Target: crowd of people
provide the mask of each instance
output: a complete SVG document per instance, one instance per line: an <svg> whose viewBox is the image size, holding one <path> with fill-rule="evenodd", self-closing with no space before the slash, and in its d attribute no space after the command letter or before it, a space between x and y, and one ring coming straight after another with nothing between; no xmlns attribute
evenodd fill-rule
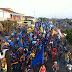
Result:
<svg viewBox="0 0 72 72"><path fill-rule="evenodd" d="M71 55L71 51L69 47L67 47L66 40L64 42L62 39L62 35L61 37L57 31L58 30L54 24L51 28L46 22L46 24L39 26L40 25L35 25L35 27L33 31L31 33L31 31L27 33L26 27L25 26L23 27L14 28L16 29L11 34L10 36L6 38L6 41L2 40L0 44L1 45L0 47L5 49L5 48L9 49L10 55L11 67L11 71L14 72L33 72L36 70L33 70L32 63L33 58L38 54L42 47L44 47L44 59L43 57L44 63L40 68L39 72L48 72L47 69L47 63L49 60L53 61L51 62L55 64L52 67L53 72L57 72L59 69L59 67L62 55L66 54L65 55L64 63L68 71L71 71L72 67L71 63L72 59ZM1 67L3 68L0 68L4 71L5 71L4 64L6 64L6 60L5 58L0 62L2 62L2 66ZM55 31L53 34L53 30ZM44 27L44 31L43 29Z"/></svg>

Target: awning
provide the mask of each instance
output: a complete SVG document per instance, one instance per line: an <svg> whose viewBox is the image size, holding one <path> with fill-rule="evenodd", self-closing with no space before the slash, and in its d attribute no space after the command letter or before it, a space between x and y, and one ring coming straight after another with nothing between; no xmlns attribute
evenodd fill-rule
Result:
<svg viewBox="0 0 72 72"><path fill-rule="evenodd" d="M12 15L15 16L20 17L20 15Z"/></svg>

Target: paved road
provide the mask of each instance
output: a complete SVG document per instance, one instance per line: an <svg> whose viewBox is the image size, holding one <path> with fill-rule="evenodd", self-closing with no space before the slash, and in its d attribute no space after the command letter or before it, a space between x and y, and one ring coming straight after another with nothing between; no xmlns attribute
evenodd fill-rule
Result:
<svg viewBox="0 0 72 72"><path fill-rule="evenodd" d="M67 72L64 64L64 54L63 54L61 59L60 62L60 68L58 72ZM46 70L47 68L47 72L52 72L52 68L53 62L49 59L47 63ZM34 68L34 72L39 72L39 70L41 65L38 65Z"/></svg>

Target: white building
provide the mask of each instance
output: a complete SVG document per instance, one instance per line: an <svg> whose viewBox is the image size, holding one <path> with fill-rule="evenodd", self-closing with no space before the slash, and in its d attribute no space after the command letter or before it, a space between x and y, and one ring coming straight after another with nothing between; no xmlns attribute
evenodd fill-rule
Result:
<svg viewBox="0 0 72 72"><path fill-rule="evenodd" d="M22 14L15 12L10 8L0 8L0 21L9 20L16 20L16 21L21 23L21 22L25 20L24 15L25 14Z"/></svg>
<svg viewBox="0 0 72 72"><path fill-rule="evenodd" d="M33 22L36 22L36 18L35 18L31 16L25 16L25 20L33 20Z"/></svg>

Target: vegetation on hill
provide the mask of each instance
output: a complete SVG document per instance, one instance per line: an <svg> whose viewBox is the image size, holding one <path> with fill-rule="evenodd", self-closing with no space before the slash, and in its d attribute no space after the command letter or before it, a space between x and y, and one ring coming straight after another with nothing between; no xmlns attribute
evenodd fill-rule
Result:
<svg viewBox="0 0 72 72"><path fill-rule="evenodd" d="M72 29L65 29L67 30L63 30L62 32L67 34L65 38L66 38L68 42L72 45Z"/></svg>
<svg viewBox="0 0 72 72"><path fill-rule="evenodd" d="M3 30L6 34L10 34L8 33L14 30L13 29L17 26L17 21L14 21L6 20L4 21L0 21L0 22L3 26Z"/></svg>
<svg viewBox="0 0 72 72"><path fill-rule="evenodd" d="M69 22L69 25L72 25L72 22Z"/></svg>

